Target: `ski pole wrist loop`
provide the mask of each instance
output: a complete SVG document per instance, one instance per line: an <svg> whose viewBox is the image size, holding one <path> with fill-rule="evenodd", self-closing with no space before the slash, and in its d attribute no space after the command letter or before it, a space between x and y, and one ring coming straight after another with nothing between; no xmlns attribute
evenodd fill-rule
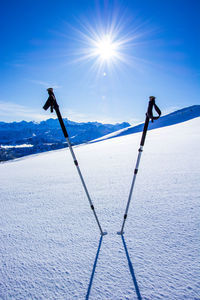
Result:
<svg viewBox="0 0 200 300"><path fill-rule="evenodd" d="M56 109L54 110L58 109L59 106L58 105L54 94L53 91L52 92L49 88L48 90L49 96L44 106L43 107L44 110L48 110L49 106L50 108L51 113L53 113L53 109Z"/></svg>
<svg viewBox="0 0 200 300"><path fill-rule="evenodd" d="M161 115L161 111L157 105L155 103L155 99L154 97L150 97L150 99L148 109L146 114L152 122L155 120L159 119L159 118ZM158 116L153 116L153 107L158 114Z"/></svg>

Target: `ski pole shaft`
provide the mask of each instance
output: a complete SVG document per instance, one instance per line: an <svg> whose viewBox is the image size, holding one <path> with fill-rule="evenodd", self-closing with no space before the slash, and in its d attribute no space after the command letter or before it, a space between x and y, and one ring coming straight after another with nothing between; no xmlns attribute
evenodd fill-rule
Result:
<svg viewBox="0 0 200 300"><path fill-rule="evenodd" d="M68 144L70 151L71 154L78 173L85 192L91 208L95 217L96 221L100 231L100 233L102 236L106 234L107 233L103 232L102 228L99 221L93 204L86 185L80 169L79 165L72 147L72 145L69 139L68 133L63 121L63 119L60 112L58 104L57 104L55 96L53 92L53 89L50 88L48 89L49 97L45 104L43 108L46 110L50 107L51 107L51 112L53 112L53 108L55 110L61 127L64 135Z"/></svg>
<svg viewBox="0 0 200 300"><path fill-rule="evenodd" d="M150 118L146 117L146 120L142 137L143 142L143 146L141 142L140 147L138 151L139 152L138 155L134 172L134 176L133 177L129 194L128 199L127 205L126 208L122 225L121 229L120 234L123 234L123 231L129 208L130 203L132 196L133 190L135 183L136 178L138 171L141 157L143 149L143 147L146 136L147 128L148 130L149 119Z"/></svg>
<svg viewBox="0 0 200 300"><path fill-rule="evenodd" d="M99 221L93 204L90 196L86 185L84 180L77 160L71 144L69 138L67 137L66 139L72 156L80 178L87 197L89 201L91 209L92 209L97 223L100 231L101 235L105 235L104 234Z"/></svg>
<svg viewBox="0 0 200 300"><path fill-rule="evenodd" d="M155 97L151 96L150 99L147 112L144 126L141 140L140 144L140 148L138 150L138 155L135 168L133 177L129 194L127 203L123 220L122 225L120 232L117 233L121 235L125 232L123 232L125 224L127 217L130 204L136 179L136 178L139 168L140 161L145 141L149 123L150 118L152 121L152 122L160 117L161 113L160 109L159 109L155 103ZM153 108L154 106L156 110L159 115L158 117L154 117L152 112Z"/></svg>

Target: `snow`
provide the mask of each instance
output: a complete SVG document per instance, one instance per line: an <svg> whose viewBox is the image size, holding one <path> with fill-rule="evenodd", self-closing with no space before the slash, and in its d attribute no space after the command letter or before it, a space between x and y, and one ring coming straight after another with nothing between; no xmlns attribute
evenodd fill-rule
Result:
<svg viewBox="0 0 200 300"><path fill-rule="evenodd" d="M200 148L199 135L200 117L180 124L153 130L148 132L125 229L124 242L116 232L120 230L137 156L141 133L130 134L96 143L79 146L74 148L82 172L102 226L108 233L101 241L98 228L77 174L69 150L65 149L35 155L0 164L1 199L0 204L0 257L1 261L0 276L0 299L88 299L140 299L140 294L143 299L200 299L199 268L199 204L200 196L199 192Z"/></svg>
<svg viewBox="0 0 200 300"><path fill-rule="evenodd" d="M33 145L31 144L22 144L20 145L12 145L14 146L8 145L0 145L0 148L6 148L4 149L15 148L26 148L33 147Z"/></svg>

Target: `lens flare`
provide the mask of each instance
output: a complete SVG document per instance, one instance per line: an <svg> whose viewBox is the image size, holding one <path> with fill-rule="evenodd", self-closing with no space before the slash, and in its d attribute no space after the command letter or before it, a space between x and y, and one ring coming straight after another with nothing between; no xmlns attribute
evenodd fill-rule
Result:
<svg viewBox="0 0 200 300"><path fill-rule="evenodd" d="M116 57L117 57L117 45L113 42L111 37L108 35L104 35L100 40L96 41L96 49L94 49L94 56L100 57L103 61L107 60L111 60Z"/></svg>
<svg viewBox="0 0 200 300"><path fill-rule="evenodd" d="M118 14L114 14L108 18L104 20L105 19L96 20L90 23L88 20L84 22L80 22L79 29L75 28L77 35L77 50L72 54L75 54L77 58L74 62L80 62L80 61L88 63L90 62L90 67L92 71L96 72L96 74L103 74L122 66L122 64L131 65L134 59L132 50L138 43L137 41L143 34L140 29L140 26L135 26L133 21L130 25L130 20L126 21L123 15Z"/></svg>

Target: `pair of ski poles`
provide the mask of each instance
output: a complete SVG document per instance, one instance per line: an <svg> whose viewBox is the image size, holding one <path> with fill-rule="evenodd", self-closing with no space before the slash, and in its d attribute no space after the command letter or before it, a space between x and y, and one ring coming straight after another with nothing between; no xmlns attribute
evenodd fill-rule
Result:
<svg viewBox="0 0 200 300"><path fill-rule="evenodd" d="M69 136L59 109L59 105L57 103L53 90L53 88L49 88L47 89L49 96L44 106L43 107L46 111L49 107L52 114L53 113L54 109L56 113L62 130L67 142L75 165L78 173L85 192L91 208L93 212L95 218L100 231L101 236L103 236L107 234L107 232L103 231L98 218L93 204L89 193L83 177L77 160L70 141ZM139 165L147 132L149 123L149 120L152 120L152 122L160 117L161 113L160 109L158 107L155 103L155 97L153 96L148 97L150 98L148 108L146 115L146 118L143 131L137 160L133 178L130 191L126 208L122 225L121 230L117 233L121 235L125 232L123 232L128 213L130 203L136 178L136 176L138 172ZM158 116L153 116L153 108L155 108L155 109L158 114Z"/></svg>

